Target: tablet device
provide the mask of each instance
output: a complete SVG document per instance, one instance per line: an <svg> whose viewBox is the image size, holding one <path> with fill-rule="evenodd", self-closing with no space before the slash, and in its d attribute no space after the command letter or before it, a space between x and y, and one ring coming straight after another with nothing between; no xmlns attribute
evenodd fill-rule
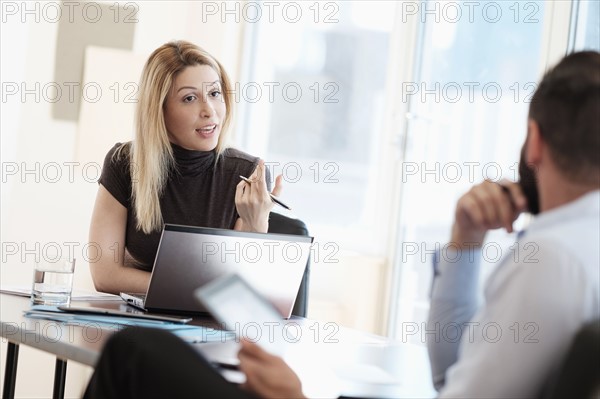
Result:
<svg viewBox="0 0 600 399"><path fill-rule="evenodd" d="M264 349L271 353L279 355L283 354L283 341L287 338L285 334L291 335L285 328L285 322L275 306L258 293L251 285L238 274L231 274L213 281L197 289L194 293L195 297L227 330L234 331L237 337L242 337L258 344Z"/></svg>

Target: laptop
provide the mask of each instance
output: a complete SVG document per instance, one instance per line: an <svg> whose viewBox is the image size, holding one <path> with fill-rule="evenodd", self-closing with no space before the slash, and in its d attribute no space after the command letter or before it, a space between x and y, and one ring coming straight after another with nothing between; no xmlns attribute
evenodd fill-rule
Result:
<svg viewBox="0 0 600 399"><path fill-rule="evenodd" d="M220 277L235 273L239 274L273 305L284 318L290 317L311 250L312 237L283 234L241 232L232 230L165 224L161 236L148 289L145 295L130 293L120 293L121 297L129 304L148 311L164 313L195 314L205 314L209 311L194 298L194 290Z"/></svg>

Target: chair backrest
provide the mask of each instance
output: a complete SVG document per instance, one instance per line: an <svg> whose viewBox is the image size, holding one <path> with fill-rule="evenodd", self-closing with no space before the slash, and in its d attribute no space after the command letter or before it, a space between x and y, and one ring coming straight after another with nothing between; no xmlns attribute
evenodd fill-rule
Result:
<svg viewBox="0 0 600 399"><path fill-rule="evenodd" d="M276 233L297 235L308 236L309 234L305 223L298 219L293 219L277 213L271 212L269 216L269 224L268 233ZM308 303L308 297L310 270L310 255L308 261L296 299L292 313L292 315L304 317L307 317Z"/></svg>
<svg viewBox="0 0 600 399"><path fill-rule="evenodd" d="M553 376L550 385L549 383L541 397L549 399L576 398L600 398L600 319L597 319L592 322L587 324L582 327L575 337L557 373Z"/></svg>

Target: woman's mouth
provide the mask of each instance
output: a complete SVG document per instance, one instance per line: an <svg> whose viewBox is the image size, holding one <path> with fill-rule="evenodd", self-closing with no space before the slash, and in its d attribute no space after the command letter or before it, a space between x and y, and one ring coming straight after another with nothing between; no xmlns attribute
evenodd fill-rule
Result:
<svg viewBox="0 0 600 399"><path fill-rule="evenodd" d="M205 138L209 138L213 136L217 126L216 124L212 124L214 125L210 125L200 128L194 130L203 137Z"/></svg>

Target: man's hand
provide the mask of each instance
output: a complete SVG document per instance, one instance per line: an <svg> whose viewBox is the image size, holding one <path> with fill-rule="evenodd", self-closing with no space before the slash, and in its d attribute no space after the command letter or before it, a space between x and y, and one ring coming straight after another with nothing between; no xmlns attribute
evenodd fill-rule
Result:
<svg viewBox="0 0 600 399"><path fill-rule="evenodd" d="M266 233L268 229L268 220L269 214L274 205L267 190L266 177L266 168L263 160L260 160L254 172L249 178L253 183L248 183L243 180L237 185L235 199L236 208L240 217L236 223L234 230L261 232ZM277 176L272 194L278 197L282 190L282 176Z"/></svg>
<svg viewBox="0 0 600 399"><path fill-rule="evenodd" d="M286 364L282 358L269 354L257 345L247 340L241 340L241 348L237 355L240 361L239 369L246 375L246 383L241 387L261 398L305 398L302 392L301 383L298 377L290 367Z"/></svg>
<svg viewBox="0 0 600 399"><path fill-rule="evenodd" d="M520 186L516 183L505 181L497 183L486 180L482 183L473 187L459 199L456 207L455 220L452 230L451 243L462 249L469 247L480 247L488 230L504 227L509 233L513 231L512 225L521 212L527 208L527 201L521 190Z"/></svg>

